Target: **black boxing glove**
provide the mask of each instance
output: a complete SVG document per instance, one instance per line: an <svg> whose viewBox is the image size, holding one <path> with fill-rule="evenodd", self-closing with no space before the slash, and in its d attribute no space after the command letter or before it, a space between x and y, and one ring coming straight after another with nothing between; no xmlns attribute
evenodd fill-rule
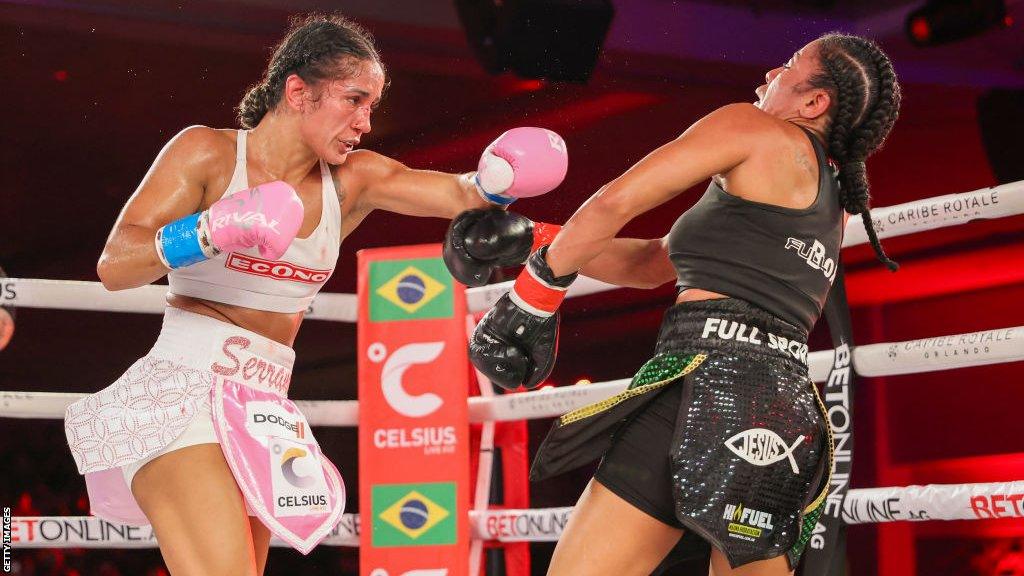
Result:
<svg viewBox="0 0 1024 576"><path fill-rule="evenodd" d="M522 264L537 247L551 242L561 226L534 222L524 216L499 209L472 209L459 214L450 224L443 246L443 258L449 271L455 279L469 287L484 286L495 268Z"/></svg>
<svg viewBox="0 0 1024 576"><path fill-rule="evenodd" d="M522 386L534 388L551 374L557 354L560 317L558 308L569 286L577 278L577 273L555 277L546 263L546 245L529 257L526 266L510 292L502 296L476 327L469 343L469 357L474 366L494 383L508 390Z"/></svg>

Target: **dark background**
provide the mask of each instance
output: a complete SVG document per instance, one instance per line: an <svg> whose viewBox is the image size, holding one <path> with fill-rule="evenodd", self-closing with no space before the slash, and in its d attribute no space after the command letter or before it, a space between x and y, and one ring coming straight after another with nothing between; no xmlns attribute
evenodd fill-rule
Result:
<svg viewBox="0 0 1024 576"><path fill-rule="evenodd" d="M451 4L443 0L330 2L306 0L281 8L269 0L202 2L36 2L0 1L0 70L5 104L0 142L0 263L14 277L97 280L93 267L113 220L163 144L186 125L235 126L233 109L248 85L258 80L291 12L338 8L373 30L392 77L392 87L363 145L414 166L456 172L472 170L481 149L501 131L517 125L540 125L562 133L570 151L570 173L560 190L516 207L534 219L562 222L596 189L711 110L730 101L752 101L764 74L818 34L835 29L874 36L889 52L904 83L904 110L886 148L868 162L875 204L883 206L998 184L981 139L977 102L994 90L1024 108L1024 35L1019 24L944 47L914 48L903 35L903 17L920 2L621 0L594 74L587 84L562 84L488 75L474 58ZM1020 363L861 381L856 398L857 453L853 487L1024 480ZM886 249L904 268L889 276L864 246L845 251L857 343L884 342L1024 325L1024 217L1018 216L887 240ZM0 355L0 390L91 392L107 385L149 348L159 328L160 316L21 309L14 341ZM1024 574L1024 520L859 525L850 529L851 575ZM672 288L649 291L623 290L568 301L554 384L627 377L647 358ZM84 492L57 420L0 420L0 501L20 515L79 515L88 512ZM295 344L298 356L291 397L298 399L355 399L355 325L308 321ZM374 213L346 242L328 292L355 292L355 251L361 248L440 241L447 222ZM158 574L157 551L17 551L24 574ZM357 550L321 547L305 558L288 549L272 549L267 573L338 574L356 570ZM320 428L320 442L353 487L357 482L355 429ZM625 235L659 237L698 195L691 192L633 221ZM533 507L571 505L592 470L533 486ZM1022 161L1020 115L1004 116L1015 127L990 145ZM535 571L541 574L552 545L533 545ZM531 422L530 437L534 449L549 423ZM827 348L827 336L821 328L812 337L812 349ZM1024 22L1019 5L1009 13Z"/></svg>

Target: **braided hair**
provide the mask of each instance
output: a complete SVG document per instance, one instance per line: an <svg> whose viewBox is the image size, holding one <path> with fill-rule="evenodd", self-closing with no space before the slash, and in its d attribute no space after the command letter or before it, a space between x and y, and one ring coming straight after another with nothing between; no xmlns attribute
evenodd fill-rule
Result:
<svg viewBox="0 0 1024 576"><path fill-rule="evenodd" d="M360 63L369 60L383 66L371 35L366 29L351 20L337 14L327 15L315 13L306 16L292 18L289 32L275 49L262 80L250 87L237 108L239 124L244 128L253 129L267 113L279 104L283 95L285 82L291 74L296 74L307 83L316 84L325 79L347 78L357 73Z"/></svg>
<svg viewBox="0 0 1024 576"><path fill-rule="evenodd" d="M811 88L820 88L828 91L833 101L829 114L829 124L826 130L826 141L829 153L839 166L840 204L849 214L860 214L872 246L879 260L894 272L899 266L886 255L879 241L870 216L870 195L865 163L866 158L879 149L890 132L898 116L901 102L901 88L891 62L888 57L876 43L863 37L831 32L818 39L820 69L807 81Z"/></svg>

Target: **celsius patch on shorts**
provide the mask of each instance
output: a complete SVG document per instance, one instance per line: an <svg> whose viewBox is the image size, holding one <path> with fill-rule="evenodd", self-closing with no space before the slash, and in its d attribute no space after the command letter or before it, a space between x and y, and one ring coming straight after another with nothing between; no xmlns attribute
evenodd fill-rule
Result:
<svg viewBox="0 0 1024 576"><path fill-rule="evenodd" d="M302 516L316 514L325 514L330 512L330 496L321 465L309 448L303 444L280 438L268 438L272 488L274 499L274 513L275 517Z"/></svg>

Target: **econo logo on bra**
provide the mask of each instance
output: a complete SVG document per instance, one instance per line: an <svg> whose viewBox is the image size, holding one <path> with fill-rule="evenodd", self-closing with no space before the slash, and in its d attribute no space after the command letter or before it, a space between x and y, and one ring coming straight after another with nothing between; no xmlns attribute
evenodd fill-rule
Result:
<svg viewBox="0 0 1024 576"><path fill-rule="evenodd" d="M280 280L292 281L313 284L324 283L329 277L332 270L317 270L303 267L282 261L272 261L237 253L231 253L224 264L226 268L248 274Z"/></svg>

